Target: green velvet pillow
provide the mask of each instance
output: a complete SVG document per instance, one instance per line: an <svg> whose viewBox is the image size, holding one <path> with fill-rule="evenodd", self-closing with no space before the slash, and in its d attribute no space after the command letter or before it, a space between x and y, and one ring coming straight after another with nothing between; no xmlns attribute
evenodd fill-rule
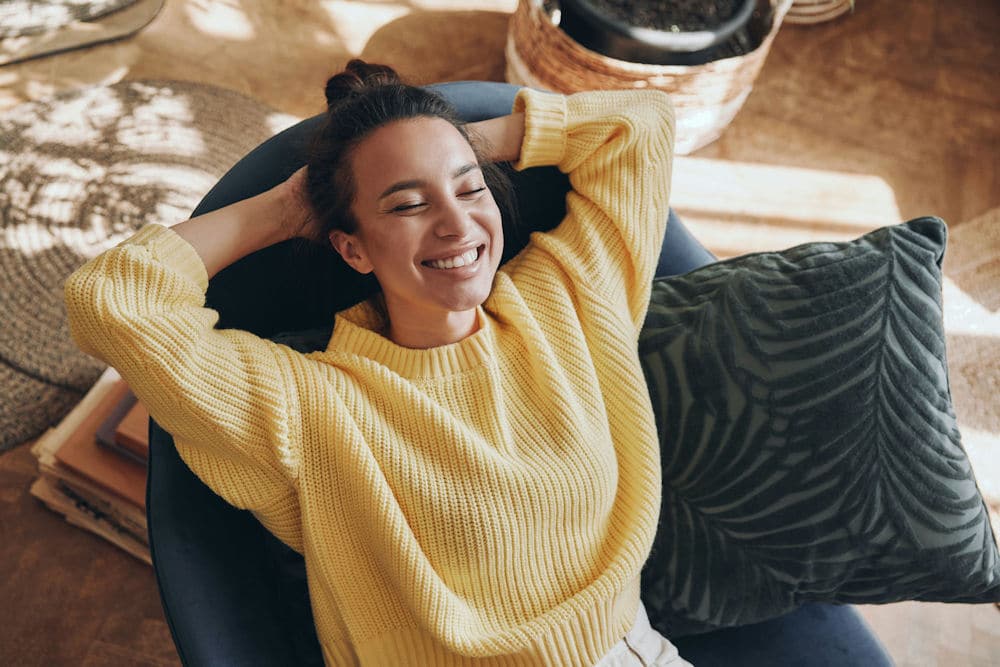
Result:
<svg viewBox="0 0 1000 667"><path fill-rule="evenodd" d="M984 503L962 445L950 397L941 306L941 268L947 229L938 218L923 218L877 230L849 243L811 243L784 251L747 255L656 282L639 347L660 430L663 472L663 499L659 531L643 575L643 597L654 626L670 638L779 617L805 602L884 603L905 600L980 602L1000 600L1000 560Z"/></svg>

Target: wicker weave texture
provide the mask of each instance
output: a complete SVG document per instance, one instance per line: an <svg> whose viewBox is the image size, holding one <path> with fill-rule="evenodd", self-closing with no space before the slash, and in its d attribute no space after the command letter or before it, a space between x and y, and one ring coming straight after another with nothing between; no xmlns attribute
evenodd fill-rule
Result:
<svg viewBox="0 0 1000 667"><path fill-rule="evenodd" d="M798 24L811 24L828 21L838 17L852 10L853 6L852 0L794 0L794 1L785 18L786 22Z"/></svg>
<svg viewBox="0 0 1000 667"><path fill-rule="evenodd" d="M760 0L753 19L763 37L759 46L748 54L692 66L643 64L613 59L585 48L573 40L554 24L538 0L521 0L511 20L506 47L506 79L512 83L564 93L598 89L657 88L670 93L677 116L676 153L687 154L716 140L745 102L792 0Z"/></svg>

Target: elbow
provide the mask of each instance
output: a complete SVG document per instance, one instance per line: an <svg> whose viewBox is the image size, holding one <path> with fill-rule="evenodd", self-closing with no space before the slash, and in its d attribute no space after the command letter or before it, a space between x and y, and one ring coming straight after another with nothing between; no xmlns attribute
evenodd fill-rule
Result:
<svg viewBox="0 0 1000 667"><path fill-rule="evenodd" d="M82 267L72 274L66 281L64 285L64 301L67 317L67 323L71 339L84 353L99 358L96 348L93 343L97 337L94 332L98 309L97 304L98 299L97 278L93 273L85 271L86 267Z"/></svg>
<svg viewBox="0 0 1000 667"><path fill-rule="evenodd" d="M645 107L648 112L646 116L647 130L653 143L663 146L669 154L673 155L674 138L676 121L674 107L668 94L664 91L652 90L649 102Z"/></svg>
<svg viewBox="0 0 1000 667"><path fill-rule="evenodd" d="M644 161L653 161L649 166L671 161L674 152L675 120L675 112L670 96L664 91L653 89L629 91L631 98L622 100L623 104L627 109L627 121L634 145L638 148Z"/></svg>
<svg viewBox="0 0 1000 667"><path fill-rule="evenodd" d="M643 97L636 110L638 118L635 126L641 159L647 170L670 170L673 163L675 134L675 120L674 109L669 96L665 92L654 90L642 91Z"/></svg>
<svg viewBox="0 0 1000 667"><path fill-rule="evenodd" d="M671 96L665 91L656 89L651 89L647 91L650 95L650 100L646 106L650 111L652 115L656 117L659 125L668 125L672 127L674 123L674 115L675 111Z"/></svg>
<svg viewBox="0 0 1000 667"><path fill-rule="evenodd" d="M101 350L114 337L111 331L114 325L105 314L114 310L107 307L106 282L95 265L99 258L95 258L71 274L64 284L63 295L70 337L80 350L107 363L107 354Z"/></svg>

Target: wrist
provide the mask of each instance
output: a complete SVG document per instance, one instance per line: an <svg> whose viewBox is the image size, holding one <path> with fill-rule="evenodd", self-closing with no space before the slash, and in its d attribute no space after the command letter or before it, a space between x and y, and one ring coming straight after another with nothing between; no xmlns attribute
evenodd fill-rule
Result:
<svg viewBox="0 0 1000 667"><path fill-rule="evenodd" d="M524 112L520 112L469 124L468 128L473 136L479 140L484 159L491 162L505 161L512 162L519 158L524 136Z"/></svg>
<svg viewBox="0 0 1000 667"><path fill-rule="evenodd" d="M245 201L246 206L243 217L249 234L254 237L254 245L265 247L293 238L297 235L296 223L290 212L292 208L289 196L282 183Z"/></svg>
<svg viewBox="0 0 1000 667"><path fill-rule="evenodd" d="M280 240L287 240L293 238L308 236L313 218L305 187L306 171L304 167L297 171L290 177L265 193L269 200L267 206L273 220L278 228L274 231L281 236Z"/></svg>

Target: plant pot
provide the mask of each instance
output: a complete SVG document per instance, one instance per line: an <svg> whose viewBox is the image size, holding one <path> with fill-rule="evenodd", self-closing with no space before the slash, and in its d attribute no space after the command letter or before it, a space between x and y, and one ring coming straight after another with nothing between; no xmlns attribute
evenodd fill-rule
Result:
<svg viewBox="0 0 1000 667"><path fill-rule="evenodd" d="M853 10L854 0L795 0L786 17L786 22L800 24L813 24L831 20Z"/></svg>
<svg viewBox="0 0 1000 667"><path fill-rule="evenodd" d="M676 114L675 152L682 155L695 151L717 139L739 111L747 98L792 0L756 0L755 10L747 27L751 50L744 54L693 66L648 64L619 60L585 48L556 26L540 0L520 0L511 19L505 51L507 81L539 89L567 93L588 90L651 88L663 90L670 95Z"/></svg>
<svg viewBox="0 0 1000 667"><path fill-rule="evenodd" d="M641 63L667 65L693 65L702 64L722 57L725 51L722 47L750 20L756 4L756 0L739 0L735 14L716 26L696 31L670 31L631 25L607 13L599 6L589 0L559 0L560 13L559 28L585 48L619 60Z"/></svg>

